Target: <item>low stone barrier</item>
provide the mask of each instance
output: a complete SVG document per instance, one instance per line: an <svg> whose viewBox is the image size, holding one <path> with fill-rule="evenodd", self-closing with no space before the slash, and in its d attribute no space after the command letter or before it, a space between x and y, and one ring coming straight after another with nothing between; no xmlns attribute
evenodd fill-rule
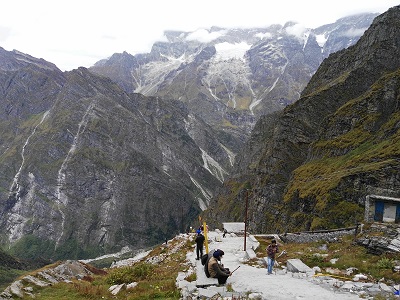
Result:
<svg viewBox="0 0 400 300"><path fill-rule="evenodd" d="M309 231L306 232L290 233L279 235L279 237L283 242L288 243L307 243L320 241L333 242L337 241L341 237L347 235L355 235L356 231L356 227L352 227L350 228L345 228L333 230Z"/></svg>

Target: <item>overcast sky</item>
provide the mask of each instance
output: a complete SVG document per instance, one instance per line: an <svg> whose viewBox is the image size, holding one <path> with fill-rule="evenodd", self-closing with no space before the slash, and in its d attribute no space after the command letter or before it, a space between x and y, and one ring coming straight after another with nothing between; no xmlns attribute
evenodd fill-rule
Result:
<svg viewBox="0 0 400 300"><path fill-rule="evenodd" d="M363 12L373 12L382 13L392 7L400 4L400 0L338 0L334 1L292 0L205 0L198 1L184 0L115 0L111 1L101 0L5 0L0 7L0 46L9 51L15 49L38 58L42 58L55 64L63 71L77 68L81 66L89 67L99 60L124 51L133 54L150 52L152 43L162 39L164 30L194 31L201 28L208 28L212 26L249 28L254 27L265 27L274 23L283 24L287 21L296 21L309 28L315 28L321 25L332 23L342 17Z"/></svg>

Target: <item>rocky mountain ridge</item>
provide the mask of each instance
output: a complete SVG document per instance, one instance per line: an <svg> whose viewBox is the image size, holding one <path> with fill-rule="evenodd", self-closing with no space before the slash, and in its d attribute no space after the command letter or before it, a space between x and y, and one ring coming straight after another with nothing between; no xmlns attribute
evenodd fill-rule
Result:
<svg viewBox="0 0 400 300"><path fill-rule="evenodd" d="M350 226L363 219L365 198L369 194L374 194L398 197L400 183L398 175L400 146L399 133L399 82L400 62L399 25L400 7L396 6L376 18L370 27L355 45L330 55L320 66L302 93L300 99L280 112L262 117L253 130L253 134L238 159L232 176L224 182L224 188L211 204L205 215L208 220L244 219L243 201L248 195L250 228L259 232L283 232L297 230L312 230ZM234 208L229 212L222 208L228 205Z"/></svg>
<svg viewBox="0 0 400 300"><path fill-rule="evenodd" d="M147 95L160 96L167 99L177 99L185 103L192 112L202 118L216 130L222 130L234 135L240 144L246 140L259 116L281 110L298 99L301 92L322 61L332 53L354 44L371 23L376 14L361 14L340 19L334 23L325 25L315 29L304 28L299 24L289 22L284 25L272 25L266 28L234 29L215 27L190 32L172 31L165 32L166 41L154 43L151 53L132 55L125 52L112 55L109 59L100 61L89 69L93 72L107 76L124 88L128 92L137 92Z"/></svg>
<svg viewBox="0 0 400 300"><path fill-rule="evenodd" d="M206 207L216 188L221 184L232 165L231 141L225 137L217 134L202 120L189 112L182 103L167 102L157 97L148 97L138 94L128 94L107 78L94 75L84 68L63 73L49 64L29 58L21 61L21 54L0 49L1 54L9 62L0 70L1 102L0 128L4 133L0 142L1 195L0 210L1 217L0 228L2 245L15 247L18 255L34 258L36 254L47 258L82 257L108 252L129 245L140 248L146 245L152 245L180 231Z"/></svg>

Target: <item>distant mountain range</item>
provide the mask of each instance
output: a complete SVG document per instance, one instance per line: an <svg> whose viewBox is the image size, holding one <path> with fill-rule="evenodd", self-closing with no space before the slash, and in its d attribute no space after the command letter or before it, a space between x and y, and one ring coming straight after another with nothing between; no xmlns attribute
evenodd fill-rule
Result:
<svg viewBox="0 0 400 300"><path fill-rule="evenodd" d="M266 225L266 215L272 207L291 228L298 228L288 221L288 214L309 212L302 207L297 207L296 192L284 194L285 188L296 187L292 172L309 158L322 156L326 151L308 147L318 140L320 125L333 129L339 125L327 121L340 107L369 89L379 76L396 68L396 58L390 64L381 47L387 47L396 54L395 44L380 45L381 37L394 38L396 31L386 33L390 21L379 19L363 42L355 44L362 34L370 25L375 15L367 14L340 19L335 23L315 29L303 29L292 23L260 29L231 29L213 28L206 32L166 32L167 41L154 44L151 53L132 56L128 53L116 54L89 69L81 68L63 73L53 64L16 51L9 52L0 48L0 192L0 241L18 256L27 258L42 257L55 259L92 257L117 250L127 245L137 249L156 244L197 223L197 216L203 211L206 219L217 226L221 220L241 220L243 200L239 195L244 186L252 186L251 202L252 228L263 231L278 228ZM290 202L291 211L282 211L283 199ZM198 40L206 35L210 38L207 42ZM333 137L339 132L321 133ZM373 56L380 64L368 61ZM334 154L346 151L333 149ZM367 72L371 63L372 75Z"/></svg>
<svg viewBox="0 0 400 300"><path fill-rule="evenodd" d="M154 43L150 53L133 56L127 53L115 54L108 59L97 63L89 70L110 78L128 92L137 92L149 96L160 96L167 99L176 99L186 104L190 111L199 116L218 131L222 130L234 136L240 144L246 141L259 116L280 110L299 99L300 94L322 61L332 53L353 45L370 25L377 14L361 14L340 19L334 23L325 25L315 29L303 28L298 24L289 22L284 25L272 25L266 28L238 29L230 29L215 27L191 32L169 31L164 33L167 41Z"/></svg>

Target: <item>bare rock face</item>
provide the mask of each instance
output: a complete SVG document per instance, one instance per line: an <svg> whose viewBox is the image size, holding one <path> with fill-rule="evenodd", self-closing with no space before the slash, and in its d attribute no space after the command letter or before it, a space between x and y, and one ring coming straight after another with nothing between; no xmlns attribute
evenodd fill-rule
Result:
<svg viewBox="0 0 400 300"><path fill-rule="evenodd" d="M25 258L34 258L38 256L55 259L92 257L103 253L117 251L127 245L137 248L156 244L180 231L185 231L189 222L208 206L209 200L228 174L232 165L234 143L226 136L217 133L201 119L190 113L183 103L170 103L154 97L146 97L139 94L128 94L108 79L94 75L84 68L64 73L56 69L49 69L46 63L39 67L36 62L0 70L2 93L0 127L4 133L0 142L2 151L0 188L0 228L2 245L14 246L16 255ZM13 59L18 60L12 53L5 53Z"/></svg>
<svg viewBox="0 0 400 300"><path fill-rule="evenodd" d="M324 60L302 93L299 100L278 113L261 118L238 160L239 164L231 177L225 181L226 188L215 198L206 214L209 220L229 219L234 220L238 219L237 211L243 211L244 189L249 191L249 215L250 228L257 232L281 232L336 228L351 226L363 219L365 197L369 194L380 194L391 197L399 197L400 179L398 175L399 166L399 133L400 39L400 7L396 6L376 18L370 27L355 45L332 54ZM223 201L231 201L235 208L229 212L218 210Z"/></svg>

